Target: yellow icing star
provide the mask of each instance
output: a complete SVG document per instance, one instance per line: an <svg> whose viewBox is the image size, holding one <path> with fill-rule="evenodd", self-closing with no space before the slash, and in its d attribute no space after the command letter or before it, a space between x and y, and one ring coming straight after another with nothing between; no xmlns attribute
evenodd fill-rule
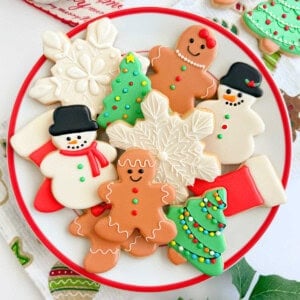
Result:
<svg viewBox="0 0 300 300"><path fill-rule="evenodd" d="M136 61L135 60L135 58L133 54L131 53L126 56L126 61L127 63L132 62Z"/></svg>

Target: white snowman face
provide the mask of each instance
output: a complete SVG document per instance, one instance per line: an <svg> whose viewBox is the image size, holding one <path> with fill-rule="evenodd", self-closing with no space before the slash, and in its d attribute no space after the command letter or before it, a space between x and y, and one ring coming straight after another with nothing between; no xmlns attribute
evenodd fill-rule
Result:
<svg viewBox="0 0 300 300"><path fill-rule="evenodd" d="M241 105L251 106L256 100L256 98L255 97L243 92L225 85L220 84L218 88L218 99L220 100L224 100L226 105L234 107L237 107Z"/></svg>
<svg viewBox="0 0 300 300"><path fill-rule="evenodd" d="M52 141L55 146L59 149L61 150L65 150L74 151L83 149L89 147L96 138L96 131L85 131L83 132L71 133L55 136L52 137Z"/></svg>

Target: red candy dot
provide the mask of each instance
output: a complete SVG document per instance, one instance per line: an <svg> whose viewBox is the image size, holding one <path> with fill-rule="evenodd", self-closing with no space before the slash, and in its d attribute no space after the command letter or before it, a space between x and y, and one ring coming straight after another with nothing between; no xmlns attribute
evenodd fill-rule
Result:
<svg viewBox="0 0 300 300"><path fill-rule="evenodd" d="M265 22L265 24L269 25L270 23L271 25L271 20L269 19L268 18Z"/></svg>
<svg viewBox="0 0 300 300"><path fill-rule="evenodd" d="M132 189L133 194L134 193L138 193L140 191L135 187L133 188Z"/></svg>
<svg viewBox="0 0 300 300"><path fill-rule="evenodd" d="M194 228L198 228L199 226L199 224L198 223L194 223L193 226Z"/></svg>
<svg viewBox="0 0 300 300"><path fill-rule="evenodd" d="M297 18L297 20L300 20L300 15L298 15Z"/></svg>
<svg viewBox="0 0 300 300"><path fill-rule="evenodd" d="M199 32L199 37L204 38L206 39L209 35L209 33L207 29L201 29Z"/></svg>
<svg viewBox="0 0 300 300"><path fill-rule="evenodd" d="M287 25L285 25L284 30L287 31L289 30L289 26Z"/></svg>
<svg viewBox="0 0 300 300"><path fill-rule="evenodd" d="M137 216L138 212L137 210L132 210L131 213L133 216Z"/></svg>
<svg viewBox="0 0 300 300"><path fill-rule="evenodd" d="M295 48L294 44L293 46L292 44L289 48L290 50L294 50Z"/></svg>
<svg viewBox="0 0 300 300"><path fill-rule="evenodd" d="M133 82L132 81L128 83L130 84L128 85L133 86Z"/></svg>
<svg viewBox="0 0 300 300"><path fill-rule="evenodd" d="M212 259L210 260L212 264L215 264L216 263L216 259Z"/></svg>
<svg viewBox="0 0 300 300"><path fill-rule="evenodd" d="M114 104L112 107L113 110L116 110L117 108L116 104L115 106Z"/></svg>
<svg viewBox="0 0 300 300"><path fill-rule="evenodd" d="M222 124L222 129L225 129L223 130L227 129L227 125L225 123L223 126Z"/></svg>
<svg viewBox="0 0 300 300"><path fill-rule="evenodd" d="M282 18L286 18L288 16L286 14L282 14Z"/></svg>
<svg viewBox="0 0 300 300"><path fill-rule="evenodd" d="M223 228L224 226L224 224L220 223L218 225L219 228Z"/></svg>
<svg viewBox="0 0 300 300"><path fill-rule="evenodd" d="M193 242L193 243L197 244L198 242L198 240L196 238L192 240Z"/></svg>
<svg viewBox="0 0 300 300"><path fill-rule="evenodd" d="M175 79L177 82L178 82L182 80L182 77L180 76L176 76Z"/></svg>
<svg viewBox="0 0 300 300"><path fill-rule="evenodd" d="M274 35L278 35L278 31L274 31L273 34Z"/></svg>
<svg viewBox="0 0 300 300"><path fill-rule="evenodd" d="M262 6L265 10L267 7L267 5L265 4Z"/></svg>
<svg viewBox="0 0 300 300"><path fill-rule="evenodd" d="M212 205L209 201L207 204L207 207L211 207Z"/></svg>
<svg viewBox="0 0 300 300"><path fill-rule="evenodd" d="M273 0L271 3L271 6L275 6L275 2Z"/></svg>

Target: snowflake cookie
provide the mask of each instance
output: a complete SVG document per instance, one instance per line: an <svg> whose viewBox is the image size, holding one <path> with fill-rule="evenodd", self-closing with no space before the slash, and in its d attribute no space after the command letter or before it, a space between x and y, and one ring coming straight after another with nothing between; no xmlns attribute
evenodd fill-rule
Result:
<svg viewBox="0 0 300 300"><path fill-rule="evenodd" d="M213 132L213 114L209 112L198 109L192 110L185 118L181 118L178 114L169 114L168 97L153 89L142 102L141 107L145 120L138 120L133 128L123 121L119 121L112 124L107 128L107 133L109 137L111 145L125 150L132 147L142 148L151 152L155 157L158 165L155 180L159 182L166 182L172 185L176 191L176 203L181 203L185 201L188 195L187 186L193 184L195 178L200 178L209 181L213 181L216 176L220 175L220 165L216 157L204 153L204 144L200 141Z"/></svg>
<svg viewBox="0 0 300 300"><path fill-rule="evenodd" d="M118 33L108 18L104 18L90 24L87 28L86 40L78 38L72 42L66 35L60 32L46 31L43 36L43 48L44 56L56 63L51 69L52 76L40 79L33 86L30 91L30 96L44 104L51 104L55 102L59 102L63 105L78 104L83 104L88 106L93 116L101 111L102 107L102 100L111 90L110 82L119 72L119 64L121 60L121 54L120 50L112 46Z"/></svg>

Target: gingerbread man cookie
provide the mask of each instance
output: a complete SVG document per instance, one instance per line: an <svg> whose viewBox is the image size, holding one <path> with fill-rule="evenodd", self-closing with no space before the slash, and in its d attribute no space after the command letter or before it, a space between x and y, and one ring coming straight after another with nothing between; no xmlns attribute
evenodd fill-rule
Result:
<svg viewBox="0 0 300 300"><path fill-rule="evenodd" d="M91 245L89 250L84 259L83 267L89 272L93 273L97 273L104 272L114 267L117 263L119 256L120 248L120 244L105 240L100 238L96 233L94 229L95 224L98 222L100 214L94 209L87 209L84 214L75 218L69 226L69 230L72 235L84 237L90 240Z"/></svg>
<svg viewBox="0 0 300 300"><path fill-rule="evenodd" d="M167 219L162 208L175 200L175 190L169 185L165 183L154 183L153 180L155 176L156 167L154 158L149 151L141 149L133 148L123 153L118 161L117 170L119 177L119 181L112 181L101 184L98 190L99 197L105 202L113 205L108 216L100 219L95 226L95 230L100 237L109 240L116 242L122 242L126 240L131 236L135 229L138 229L147 242L158 243L160 244L167 243L175 237L177 231L174 222Z"/></svg>
<svg viewBox="0 0 300 300"><path fill-rule="evenodd" d="M206 99L210 98L215 94L217 87L217 81L207 70L215 57L217 52L217 42L211 31L201 25L194 25L187 28L181 35L176 46L175 50L162 46L156 46L150 50L149 55L150 61L155 73L149 76L152 83L152 88L160 91L168 97L170 101L170 106L173 111L183 114L187 112L193 108L195 98L202 99Z"/></svg>

